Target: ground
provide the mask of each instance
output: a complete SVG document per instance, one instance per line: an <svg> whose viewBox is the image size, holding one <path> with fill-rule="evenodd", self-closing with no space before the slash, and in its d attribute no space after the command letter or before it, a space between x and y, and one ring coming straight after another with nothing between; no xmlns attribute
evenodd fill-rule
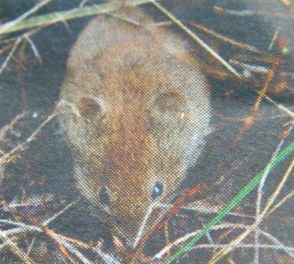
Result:
<svg viewBox="0 0 294 264"><path fill-rule="evenodd" d="M273 14L287 10L282 1L278 9L274 8L272 13L255 1L250 1L251 5L245 6L246 1L229 0L199 1L186 0L182 1L159 1L172 13L203 38L240 72L247 73L243 68L232 62L233 60L253 65L246 80L240 80L207 53L182 29L174 25L172 29L185 36L193 45L205 68L210 83L213 112L212 131L207 140L206 147L197 163L189 171L183 187L188 189L200 183L203 187L200 198L228 203L254 176L263 171L263 182L256 187L234 211L223 219L191 249L178 259L178 263L213 263L221 251L251 228L248 236L235 245L230 253L222 257L218 263L294 263L294 215L291 205L293 201L293 154L288 156L272 170L262 171L294 140L292 131L294 106L293 81L293 36L288 32L293 22L293 13L288 12L292 17L279 20ZM113 258L123 261L119 251L113 249L107 228L97 220L90 205L79 196L72 183L72 161L71 154L60 132L56 118L52 117L66 69L66 60L71 47L82 28L86 25L90 18L84 17L42 28L28 38L24 38L8 61L13 45L8 47L4 40L20 36L24 31L7 35L0 39L0 149L2 156L0 161L1 197L0 224L2 240L0 263L19 263L33 260L37 263L85 263L89 261L100 263L102 252ZM165 232L159 232L146 243L145 252L147 256L153 256L179 238L203 228L218 212L203 213L191 206L176 213ZM2 23L14 19L31 8L37 1L21 1L3 0L0 4L0 18ZM246 43L273 56L269 63L264 54L251 52L243 46L238 49L228 42L220 41L195 27L195 22L241 43ZM39 15L79 7L80 1L69 1L53 0L35 14ZM241 14L232 16L222 12L214 12L216 6L231 10L258 10L267 14L247 16ZM151 5L144 5L145 9L160 23L170 20ZM15 229L21 224L39 227L45 220L49 220L48 229L28 231ZM185 241L163 256L165 260L184 245ZM9 236L14 246L4 246ZM258 65L266 68L265 73L258 73ZM99 1L87 1L86 5L92 5ZM275 40L279 24L282 29ZM278 58L283 62L276 62L273 58ZM261 217L259 225L253 225ZM67 240L60 235L76 240ZM283 46L285 38L289 44ZM30 259L19 257L24 254ZM267 49L272 42L273 49ZM150 258L148 262L156 262Z"/></svg>

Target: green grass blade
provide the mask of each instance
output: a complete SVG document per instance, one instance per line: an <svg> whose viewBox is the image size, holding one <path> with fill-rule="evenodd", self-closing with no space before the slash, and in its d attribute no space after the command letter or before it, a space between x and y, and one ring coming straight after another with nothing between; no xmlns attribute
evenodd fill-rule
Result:
<svg viewBox="0 0 294 264"><path fill-rule="evenodd" d="M259 183L263 176L266 171L271 171L279 164L292 154L294 154L294 140L291 144L286 147L283 151L279 153L273 161L264 169L255 176L236 196L230 200L226 206L222 209L218 215L214 218L193 238L166 261L165 264L169 264L181 256L200 240L210 229L220 221L246 197Z"/></svg>

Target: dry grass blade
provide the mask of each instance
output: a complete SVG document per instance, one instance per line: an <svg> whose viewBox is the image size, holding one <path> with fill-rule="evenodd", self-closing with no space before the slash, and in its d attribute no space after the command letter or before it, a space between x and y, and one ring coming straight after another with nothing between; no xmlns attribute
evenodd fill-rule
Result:
<svg viewBox="0 0 294 264"><path fill-rule="evenodd" d="M24 112L22 113L17 115L11 122L0 129L0 142L5 142L5 136L6 134L18 121L20 119L26 115L26 112ZM5 164L0 164L0 187L1 185L3 180L5 176ZM5 152L0 149L0 155L3 155L4 153Z"/></svg>
<svg viewBox="0 0 294 264"><path fill-rule="evenodd" d="M276 210L283 204L289 200L293 197L294 197L294 191L292 191L292 192L288 194L280 201L268 212L267 216L268 216L274 212Z"/></svg>
<svg viewBox="0 0 294 264"><path fill-rule="evenodd" d="M81 199L79 199L75 201L66 206L64 209L55 214L51 217L43 222L42 225L42 226L46 227L47 226L58 217L61 215L71 207L77 204L80 200Z"/></svg>
<svg viewBox="0 0 294 264"><path fill-rule="evenodd" d="M260 216L261 212L261 206L263 195L264 186L267 179L269 175L270 171L268 170L266 171L265 171L264 175L260 182L257 192L256 209L256 218L257 220ZM257 232L255 234L255 243L256 247L255 254L255 262L258 263L259 263L259 251L258 247L259 243L259 236ZM283 138L278 146L275 151L272 157L274 158L280 151L285 141L285 138ZM287 179L287 178L285 179L283 179L277 189L276 190L278 194ZM289 128L286 134L289 135L291 132L293 128L293 126ZM266 215L267 213L268 209L265 213ZM272 205L274 202L273 200ZM280 190L279 188L280 186Z"/></svg>
<svg viewBox="0 0 294 264"><path fill-rule="evenodd" d="M280 0L280 2L281 2L291 10L293 11L294 9L294 4L293 0Z"/></svg>
<svg viewBox="0 0 294 264"><path fill-rule="evenodd" d="M15 59L14 56L15 53L17 49L23 41L25 38L30 45L32 49L34 54L41 63L41 58L37 49L30 37L32 35L39 31L39 29L35 29L37 30L32 30L20 36L15 39L14 43L12 43L3 49L2 49L0 53L1 55L1 52L5 52L7 47L10 48L11 48L8 54L3 62L0 67L0 75L1 75L7 66L11 59Z"/></svg>
<svg viewBox="0 0 294 264"><path fill-rule="evenodd" d="M35 263L33 259L32 259L21 249L0 229L0 235L2 240L10 247L11 251L23 261L27 264L33 264Z"/></svg>
<svg viewBox="0 0 294 264"><path fill-rule="evenodd" d="M233 142L233 145L237 145L236 144L249 129L253 126L254 122L254 120L258 112L260 105L266 94L269 88L269 86L273 79L275 75L276 69L275 65L273 65L273 69L270 70L267 75L266 78L265 82L258 96L251 112L251 115L248 115L244 120L244 124L243 126L238 133Z"/></svg>
<svg viewBox="0 0 294 264"><path fill-rule="evenodd" d="M81 253L78 248L89 250L96 253L101 258L105 260L105 262L110 263L118 264L119 262L110 256L104 253L100 250L89 245L81 241L54 232L54 231L47 227L54 220L79 201L79 199L68 205L63 209L46 220L39 224L29 217L29 220L33 221L33 225L29 225L18 221L5 220L0 220L0 223L17 226L15 228L9 229L1 232L2 237L8 238L0 245L0 251L5 248L9 246L11 247L11 242L15 243L15 242L23 239L27 233L31 232L34 233L42 233L46 234L50 238L55 241L60 251L65 258L73 263L76 263L76 259L80 260L83 263L92 263L88 258ZM34 263L32 262L24 262L27 263ZM16 254L20 252L15 252Z"/></svg>
<svg viewBox="0 0 294 264"><path fill-rule="evenodd" d="M68 250L64 245L62 242L62 240L51 230L47 228L44 228L45 233L51 238L55 241L60 251L65 258L71 263L76 263L76 261L73 256L72 256Z"/></svg>
<svg viewBox="0 0 294 264"><path fill-rule="evenodd" d="M274 105L280 110L289 116L294 122L294 112L292 111L288 108L281 104L277 103L271 98L268 96L264 94L262 94L262 92L258 90L253 89L253 91L259 95L262 95L264 98L265 99Z"/></svg>
<svg viewBox="0 0 294 264"><path fill-rule="evenodd" d="M50 236L54 235L52 236L60 241L67 242L69 243L66 245L69 245L77 250L76 247L80 247L79 248L91 250L93 252L97 253L98 256L105 261L105 263L115 264L119 264L119 261L118 261L109 255L103 252L99 248L95 248L81 241L68 237L65 236L61 234L58 234L50 230ZM70 248L69 251L71 251ZM75 246L72 245L74 244Z"/></svg>
<svg viewBox="0 0 294 264"><path fill-rule="evenodd" d="M260 249L266 249L281 250L285 250L285 249L291 252L292 251L294 251L294 248L292 247L286 247L275 245L260 244L258 247ZM192 248L195 249L222 249L227 247L229 245L224 244L212 245L211 244L207 245L203 244L205 245L199 245ZM252 249L256 247L254 244L239 244L234 248L249 249L247 248Z"/></svg>
<svg viewBox="0 0 294 264"><path fill-rule="evenodd" d="M77 248L66 241L62 239L59 239L60 243L62 243L65 248L79 259L83 263L87 264L91 264L92 262L85 257Z"/></svg>
<svg viewBox="0 0 294 264"><path fill-rule="evenodd" d="M267 167L252 178L242 189L238 194L234 196L218 214L218 215L211 220L208 224L187 243L180 249L175 252L165 263L170 264L171 263L181 256L197 243L205 234L209 231L219 222L232 210L243 201L245 197L247 197L249 193L251 193L254 188L258 185L260 181L268 167L272 170L275 168L288 157L293 155L294 149L294 141L292 141L285 149L278 154L274 161L269 163ZM288 170L284 177L288 178ZM262 216L259 221L265 216L261 215ZM252 231L252 227L250 231L248 234ZM284 138L281 140L285 140L285 136Z"/></svg>
<svg viewBox="0 0 294 264"><path fill-rule="evenodd" d="M294 159L293 159L285 174L282 178L281 182L278 185L276 189L269 199L265 207L262 212L263 213L260 213L256 219L255 223L251 226L251 228L247 230L239 236L230 244L225 248L220 251L210 260L209 264L214 264L216 263L222 258L232 251L235 247L235 246L240 244L252 231L256 231L256 230L258 226L262 221L275 201L276 198L280 192L280 191L292 171L294 164ZM294 257L294 254L291 254L292 257Z"/></svg>
<svg viewBox="0 0 294 264"><path fill-rule="evenodd" d="M99 249L96 249L97 254L106 262L104 263L111 264L120 264L120 262L119 261L104 253Z"/></svg>
<svg viewBox="0 0 294 264"><path fill-rule="evenodd" d="M30 45L31 48L35 56L39 61L41 63L42 63L42 59L38 50L32 39L31 39L29 35L28 36L26 33L25 38Z"/></svg>
<svg viewBox="0 0 294 264"><path fill-rule="evenodd" d="M226 255L245 239L253 230L256 232L256 229L261 222L268 213L269 209L274 203L276 199L292 171L294 164L294 159L293 159L285 174L282 178L280 182L274 192L269 198L265 207L260 214L260 207L262 195L262 189L263 187L269 172L270 171L266 170L262 179L259 186L258 193L256 209L256 213L257 213L255 222L252 226L252 230L247 230L236 239L234 240L232 244L223 249L214 256L210 262L212 264L217 262ZM259 256L258 252L259 238L259 234L255 232L256 245L255 243L256 249L255 259L258 263ZM277 149L273 155L272 160L275 158L286 138L283 138L277 148ZM291 133L293 126L289 130Z"/></svg>
<svg viewBox="0 0 294 264"><path fill-rule="evenodd" d="M121 6L114 3L108 3L104 4L94 5L87 7L81 8L77 8L70 10L61 12L51 13L50 14L33 17L25 20L20 21L14 24L10 24L14 21L5 24L0 27L0 34L7 34L18 31L28 29L33 27L37 27L54 24L58 22L62 22L73 19L83 17L89 16L97 14L106 13L117 9ZM134 5L139 5L150 2L150 0L128 0L124 2L127 5L136 6Z"/></svg>
<svg viewBox="0 0 294 264"><path fill-rule="evenodd" d="M172 21L177 25L185 32L195 41L210 54L214 57L226 68L239 79L240 79L244 77L239 73L224 59L200 38L188 28L178 19L174 16L160 4L156 1L152 1L153 4L164 14Z"/></svg>
<svg viewBox="0 0 294 264"><path fill-rule="evenodd" d="M152 203L149 207L147 212L144 217L143 221L140 227L137 235L134 242L133 247L134 248L135 248L140 240L144 233L144 230L146 226L147 222L155 207L157 203L155 202L156 203Z"/></svg>
<svg viewBox="0 0 294 264"><path fill-rule="evenodd" d="M16 19L7 23L6 23L0 27L0 35L6 33L4 32L8 32L18 24L25 19L39 10L50 2L52 1L50 0L45 0L41 2L40 2L33 7L33 8L26 12L22 15Z"/></svg>
<svg viewBox="0 0 294 264"><path fill-rule="evenodd" d="M251 10L235 10L225 9L218 6L214 6L214 11L219 14L226 15L242 17L255 16L269 16L269 14L270 13L266 12ZM282 19L285 20L293 20L293 15L285 12L283 13L275 12L271 12L270 15L276 18Z"/></svg>
<svg viewBox="0 0 294 264"><path fill-rule="evenodd" d="M22 112L22 113L15 116L11 122L0 129L0 139L1 141L4 140L5 135L17 122L27 114L27 112Z"/></svg>
<svg viewBox="0 0 294 264"><path fill-rule="evenodd" d="M24 146L28 144L35 139L35 138L44 126L47 124L55 117L56 113L54 113L47 117L46 119L31 135L29 138L20 144L9 152L0 157L0 165L8 162L12 159L16 152L17 152L22 149L23 149Z"/></svg>
<svg viewBox="0 0 294 264"><path fill-rule="evenodd" d="M228 37L222 35L218 33L213 30L203 26L195 23L196 22L191 22L187 21L186 23L190 24L191 26L196 28L224 42L232 45L241 49L260 54L267 55L265 56L270 56L270 55L263 52L255 47L248 44L239 42Z"/></svg>
<svg viewBox="0 0 294 264"><path fill-rule="evenodd" d="M190 189L178 198L167 212L162 216L161 216L159 221L152 227L150 231L140 238L140 239L136 244L136 246L134 250L134 254L132 256L133 259L137 259L135 258L142 253L145 244L154 232L161 229L165 227L168 222L181 210L181 208L193 198L194 198L199 194L201 190L201 187L202 186L198 185Z"/></svg>
<svg viewBox="0 0 294 264"><path fill-rule="evenodd" d="M7 66L9 62L13 56L16 50L20 44L22 40L21 36L20 38L17 38L17 39L13 45L13 46L9 53L2 64L0 68L0 75L2 74L4 70Z"/></svg>
<svg viewBox="0 0 294 264"><path fill-rule="evenodd" d="M270 165L263 171L264 175L259 183L258 196L256 203L256 215L252 216L234 212L225 214L240 217L241 221L254 221L246 218L255 218L254 224L250 225L230 223L223 223L218 226L216 222L204 232L211 244L196 244L186 250L211 249L215 254L209 263L215 263L236 248L256 250L255 262L259 264L259 249L284 250L290 257L294 257L294 247L287 246L270 234L260 229L261 222L287 201L294 197L294 191L288 194L277 203L277 199L281 191L293 169L294 161L293 160L275 188L274 193L269 195L264 208L262 208L262 194L266 179L272 170ZM13 224L13 228L4 231L0 230L0 236L3 242L0 246L0 250L9 247L13 253L27 263L34 263L26 252L20 246L24 237L29 237L28 234L43 234L49 240L54 240L62 254L71 262L93 263L85 252L94 252L99 260L108 263L121 263L112 257L112 253L106 254L100 249L100 245L96 247L85 242L56 233L48 228L49 224L79 201L74 201L63 209L41 223L33 222L32 226L19 222L16 217L14 222L11 214L8 220L0 220L1 224L9 226ZM44 0L15 20L0 26L0 35L35 27L39 30L44 26L59 22L65 22L72 19L98 14L110 12L119 8L118 3L111 3L95 5L84 7L88 0L81 0L80 7L68 11L53 13L36 17L27 18L53 0ZM222 67L218 67L229 76L232 77L232 73L241 80L245 80L246 64L235 60L227 61L219 54L209 46L190 29L188 23L184 23L173 15L155 0L126 0L125 5L138 5L151 2L176 25L180 28L224 66L227 70ZM182 203L177 206L166 204L157 204L153 206L165 209L170 209L163 220L157 223L150 233L144 235L145 224L153 207L148 211L140 229L134 247L138 254L143 253L142 249L146 244L152 232L166 226L168 220L182 209L192 210L198 213L218 214L223 207L205 207L198 204L186 205ZM263 99L272 103L291 118L293 125L294 113L282 104L278 104L266 95L270 84L274 78L275 70L260 66L258 70L268 75L266 83L260 91L254 90L259 95L250 115L245 118L234 119L234 121L243 122L244 128L238 136L241 137L252 125L257 119L256 117ZM28 32L8 41L14 41L0 50L6 55L0 68L0 76L11 60L15 59L14 54L19 51L19 46L27 41L36 57L41 61L41 57ZM6 164L12 160L28 144L34 140L44 126L50 122L55 116L55 111L23 142L15 147L11 147L9 153L0 153L0 183ZM225 42L245 50L256 53L255 56L264 55L267 59L272 56L254 47L231 39L198 24L189 23L192 26ZM173 241L165 246L153 259L161 259L169 254L171 249L178 248L203 231L206 227L201 230L197 230ZM228 228L232 232L238 229L240 236L235 237L233 241L217 244L213 233L213 240L207 231L212 230L221 231ZM246 244L242 241L250 234L255 235L256 240ZM280 151L285 138L283 138L273 156L271 163ZM272 39L269 49L272 47L279 33L278 29ZM259 237L264 237L275 244L266 244L265 239L261 245ZM0 140L4 137L7 127L0 130ZM237 14L237 16L252 15L247 12ZM287 5L289 0L279 0ZM228 263L234 263L233 256ZM222 234L225 238L230 237L226 234ZM122 252L116 251L115 254L119 255ZM249 80L253 80L253 73ZM273 55L273 63L276 60ZM253 15L259 14L256 11ZM229 12L234 10L224 10ZM166 237L169 237L168 231Z"/></svg>
<svg viewBox="0 0 294 264"><path fill-rule="evenodd" d="M183 244L188 241L200 232L202 230L196 230L196 231L189 233L184 236L177 239L160 250L152 259L157 260L162 259L164 255L165 255L172 249ZM263 246L267 248L273 248L277 249L278 248L285 251L291 257L294 253L292 253L294 248L285 246L284 244L267 232L256 228L256 232L260 235L272 241L276 245L268 244L270 245L263 244L258 246ZM239 230L237 229L252 231L252 226L248 225L232 223L223 223L212 227L211 231L216 231L229 229L232 230ZM217 248L224 249L231 245L227 244L219 245L221 244L208 245L202 244L200 245L196 245L190 248L192 249L207 248L215 249L219 249ZM243 244L239 244L235 246L241 248L245 245ZM254 249L255 245L245 244L251 246L249 247Z"/></svg>

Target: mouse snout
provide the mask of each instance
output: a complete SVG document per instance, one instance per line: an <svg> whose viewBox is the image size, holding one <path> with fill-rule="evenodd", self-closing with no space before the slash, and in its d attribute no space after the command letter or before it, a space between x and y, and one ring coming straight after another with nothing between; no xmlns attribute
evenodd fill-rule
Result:
<svg viewBox="0 0 294 264"><path fill-rule="evenodd" d="M151 203L150 205L147 201L140 204L130 197L129 196L128 202L121 201L121 202L117 208L113 208L113 210L116 215L116 228L118 228L123 236L126 240L128 245L132 247L136 242L149 228L150 224L151 216L153 216L152 210L150 210ZM127 208L125 208L124 204L127 204Z"/></svg>

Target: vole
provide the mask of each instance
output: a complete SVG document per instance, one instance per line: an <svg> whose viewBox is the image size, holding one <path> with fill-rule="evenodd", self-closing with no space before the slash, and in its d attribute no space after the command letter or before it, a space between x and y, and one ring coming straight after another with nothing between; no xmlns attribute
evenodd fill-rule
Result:
<svg viewBox="0 0 294 264"><path fill-rule="evenodd" d="M95 206L108 212L130 241L134 240L149 208L154 202L163 203L169 202L177 191L189 166L195 163L200 154L209 130L211 112L209 86L204 74L200 71L197 61L190 52L189 46L180 36L159 27L142 11L136 8L125 8L113 14L106 14L93 18L80 34L70 53L67 65L67 71L60 95L60 112L59 117L60 125L73 154L75 180L78 191ZM147 227L153 225L151 220Z"/></svg>

